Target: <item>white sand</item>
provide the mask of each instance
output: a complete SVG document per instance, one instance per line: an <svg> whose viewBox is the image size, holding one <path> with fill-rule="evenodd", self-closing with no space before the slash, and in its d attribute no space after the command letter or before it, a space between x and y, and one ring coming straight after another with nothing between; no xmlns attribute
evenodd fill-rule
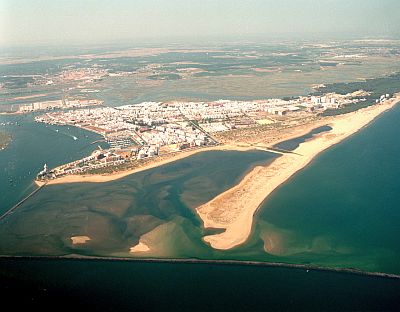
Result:
<svg viewBox="0 0 400 312"><path fill-rule="evenodd" d="M309 164L316 155L333 145L338 143L361 129L382 113L393 107L400 100L400 96L395 98L380 105L376 105L351 113L330 118L331 131L318 135L313 139L302 143L294 152L301 155L285 154L277 159L267 166L258 166L245 176L240 183L197 208L197 212L203 221L206 228L217 228L226 229L223 233L207 236L203 239L216 249L230 249L245 242L250 235L254 214L268 195L297 172Z"/></svg>
<svg viewBox="0 0 400 312"><path fill-rule="evenodd" d="M150 249L144 242L140 241L138 244L130 248L130 251L131 253L144 252L150 251Z"/></svg>
<svg viewBox="0 0 400 312"><path fill-rule="evenodd" d="M79 244L85 244L86 242L91 240L91 238L87 236L72 236L70 239L72 240L72 244L74 245Z"/></svg>

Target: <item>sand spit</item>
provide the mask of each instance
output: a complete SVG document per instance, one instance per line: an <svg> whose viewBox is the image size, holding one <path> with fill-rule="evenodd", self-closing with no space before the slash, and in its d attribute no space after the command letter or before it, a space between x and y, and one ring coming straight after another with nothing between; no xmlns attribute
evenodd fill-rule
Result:
<svg viewBox="0 0 400 312"><path fill-rule="evenodd" d="M87 236L72 236L70 239L72 240L72 244L74 245L79 244L85 244L86 242L91 240L91 238Z"/></svg>
<svg viewBox="0 0 400 312"><path fill-rule="evenodd" d="M393 107L400 100L400 96L379 105L376 105L354 112L334 117L329 119L329 125L333 127L331 131L319 134L312 139L303 143L293 151L297 154L284 154L267 166L258 166L246 175L240 183L211 200L196 209L203 222L205 228L215 228L226 229L223 233L205 236L204 241L208 242L213 248L224 250L232 248L245 242L250 235L254 214L268 195L297 172L309 164L316 155L350 136L374 120L377 116Z"/></svg>

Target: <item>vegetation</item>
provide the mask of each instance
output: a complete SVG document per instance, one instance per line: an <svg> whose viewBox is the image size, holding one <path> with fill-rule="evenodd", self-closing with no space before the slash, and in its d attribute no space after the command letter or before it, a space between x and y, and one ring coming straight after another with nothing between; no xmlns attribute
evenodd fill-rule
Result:
<svg viewBox="0 0 400 312"><path fill-rule="evenodd" d="M325 116L330 116L343 114L351 112L373 105L380 96L384 94L388 94L391 96L395 93L400 91L400 73L396 73L388 76L377 78L369 79L362 81L347 83L334 83L318 89L319 90L312 95L321 95L332 92L340 94L345 94L354 92L358 90L363 90L368 92L371 94L365 97L366 101L345 106L339 109L326 110L325 112L320 115Z"/></svg>
<svg viewBox="0 0 400 312"><path fill-rule="evenodd" d="M364 81L360 81L348 83L338 83L330 84L324 87L317 89L319 90L312 95L321 95L332 92L343 94L351 93L361 89L371 93L371 98L376 98L383 94L392 94L396 92L400 91L400 72L388 76L377 78L368 79Z"/></svg>
<svg viewBox="0 0 400 312"><path fill-rule="evenodd" d="M372 105L375 104L375 100L370 101L366 100L368 101L360 102L356 103L344 106L344 107L337 109L328 109L321 113L321 116L333 116L353 112L358 110Z"/></svg>
<svg viewBox="0 0 400 312"><path fill-rule="evenodd" d="M93 169L88 169L81 173L82 175L89 174L112 174L112 173L121 171L128 170L138 167L139 163L137 160L132 160L132 161L124 163L120 165L116 166L110 166L101 168Z"/></svg>
<svg viewBox="0 0 400 312"><path fill-rule="evenodd" d="M177 74L171 73L167 73L163 74L157 74L148 76L147 78L153 80L177 80L181 79L181 76Z"/></svg>
<svg viewBox="0 0 400 312"><path fill-rule="evenodd" d="M32 77L11 77L3 76L5 77L0 77L0 83L4 85L2 86L5 88L12 89L25 88L27 87L29 83L33 83L34 81Z"/></svg>

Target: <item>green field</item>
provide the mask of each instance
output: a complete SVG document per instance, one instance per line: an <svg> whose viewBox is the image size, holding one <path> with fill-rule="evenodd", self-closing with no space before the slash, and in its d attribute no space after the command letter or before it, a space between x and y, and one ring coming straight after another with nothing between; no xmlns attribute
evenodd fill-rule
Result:
<svg viewBox="0 0 400 312"><path fill-rule="evenodd" d="M321 115L326 116L330 116L348 113L375 104L377 99L382 95L388 94L391 96L395 93L400 91L400 73L396 73L391 75L377 78L367 79L365 81L361 81L349 83L335 83L321 88L314 94L319 95L332 92L343 94L351 93L360 90L368 91L371 95L366 96L366 101L348 105L336 110L327 110Z"/></svg>

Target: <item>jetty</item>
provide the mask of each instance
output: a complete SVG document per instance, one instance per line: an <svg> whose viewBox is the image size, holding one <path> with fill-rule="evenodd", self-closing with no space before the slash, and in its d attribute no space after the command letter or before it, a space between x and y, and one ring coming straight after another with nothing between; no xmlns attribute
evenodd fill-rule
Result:
<svg viewBox="0 0 400 312"><path fill-rule="evenodd" d="M262 147L256 146L255 149L263 151L276 153L283 154L287 153L294 154L301 156L304 156L300 154L295 152L279 148L273 147Z"/></svg>
<svg viewBox="0 0 400 312"><path fill-rule="evenodd" d="M45 183L41 185L25 197L8 210L3 214L0 217L0 221L1 221L9 215L13 213L17 208L30 198L40 191L48 182L46 181Z"/></svg>

